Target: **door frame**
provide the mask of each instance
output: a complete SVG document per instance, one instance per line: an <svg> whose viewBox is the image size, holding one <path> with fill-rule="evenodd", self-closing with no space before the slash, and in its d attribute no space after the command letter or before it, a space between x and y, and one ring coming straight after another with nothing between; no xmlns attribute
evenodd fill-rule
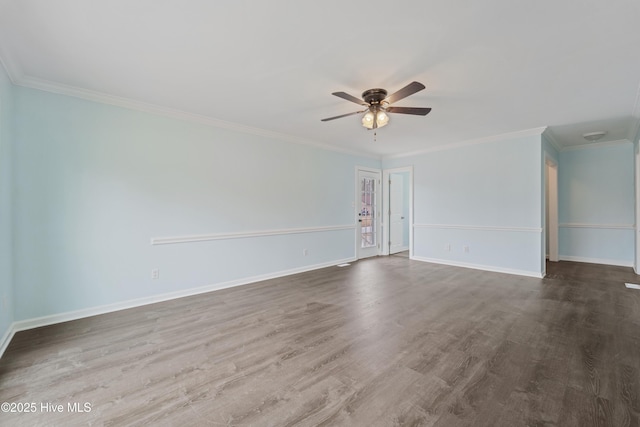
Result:
<svg viewBox="0 0 640 427"><path fill-rule="evenodd" d="M383 171L382 185L383 195L383 221L382 225L383 227L382 234L383 238L381 255L389 255L389 234L390 214L389 191L389 183L390 175L394 173L402 173L409 172L409 178L408 182L409 188L409 250L410 258L413 257L413 207L414 200L413 193L413 166L408 166L404 167L385 169Z"/></svg>
<svg viewBox="0 0 640 427"><path fill-rule="evenodd" d="M545 228L549 230L549 261L554 262L559 262L559 229L558 206L558 166L556 162L549 157L546 157L545 162L545 167L547 170L547 182L545 186L545 192L548 188L548 197L549 203L546 209L549 214L549 224L545 223ZM546 243L545 245L545 259L546 257Z"/></svg>
<svg viewBox="0 0 640 427"><path fill-rule="evenodd" d="M636 274L640 275L640 140L635 143L635 188L636 210L635 233L635 262L634 269Z"/></svg>
<svg viewBox="0 0 640 427"><path fill-rule="evenodd" d="M361 243L361 236L359 228L358 214L359 210L359 206L361 202L360 197L360 185L359 172L361 171L369 173L377 174L378 184L376 187L375 195L376 199L376 219L379 219L376 221L377 249L376 256L381 255L382 241L379 236L382 236L383 223L384 216L382 214L381 205L382 190L381 179L382 171L379 169L360 166L355 166L355 172L354 187L355 191L354 195L353 210L355 228L354 239L355 259L363 259L360 255Z"/></svg>

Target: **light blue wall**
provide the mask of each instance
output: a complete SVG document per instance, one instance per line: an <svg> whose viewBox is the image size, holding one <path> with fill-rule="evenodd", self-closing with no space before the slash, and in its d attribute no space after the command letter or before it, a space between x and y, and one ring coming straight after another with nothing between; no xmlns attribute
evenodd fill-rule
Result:
<svg viewBox="0 0 640 427"><path fill-rule="evenodd" d="M12 195L12 164L11 160L12 150L11 132L12 104L12 86L2 65L0 63L0 346L3 339L14 319L14 312L12 266L12 205L11 201Z"/></svg>
<svg viewBox="0 0 640 427"><path fill-rule="evenodd" d="M14 164L15 196L15 320L61 313L325 263L354 257L354 230L347 230L156 246L150 246L150 238L190 235L349 225L354 223L353 203L356 165L380 168L380 161L157 116L25 88L15 88L16 115ZM151 280L150 271L159 267L161 280ZM302 248L308 249L308 256L303 257Z"/></svg>
<svg viewBox="0 0 640 427"><path fill-rule="evenodd" d="M414 257L420 259L535 275L541 274L542 184L543 180L541 162L542 151L540 135L507 140L500 140L427 153L416 156L383 160L384 169L414 165ZM469 253L463 251L463 246L469 246ZM451 252L445 249L451 244Z"/></svg>
<svg viewBox="0 0 640 427"><path fill-rule="evenodd" d="M559 252L561 259L577 260L609 264L632 265L635 251L633 225L635 221L634 167L633 146L630 142L629 144L596 146L561 152L559 168L559 220L560 224L559 245Z"/></svg>

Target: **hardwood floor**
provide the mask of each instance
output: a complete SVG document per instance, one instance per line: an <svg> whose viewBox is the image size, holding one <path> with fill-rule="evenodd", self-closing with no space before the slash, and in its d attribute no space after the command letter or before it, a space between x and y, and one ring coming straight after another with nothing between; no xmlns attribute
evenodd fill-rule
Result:
<svg viewBox="0 0 640 427"><path fill-rule="evenodd" d="M17 333L0 362L0 402L37 403L36 413L0 413L0 425L106 425L314 426L319 425L390 426L638 426L640 422L640 291L625 289L624 282L638 282L638 277L628 268L562 262L548 264L549 277L542 280L411 261L401 256L363 260L345 268L331 268ZM90 403L90 412L70 413L68 405ZM45 412L47 403L64 405L63 412Z"/></svg>

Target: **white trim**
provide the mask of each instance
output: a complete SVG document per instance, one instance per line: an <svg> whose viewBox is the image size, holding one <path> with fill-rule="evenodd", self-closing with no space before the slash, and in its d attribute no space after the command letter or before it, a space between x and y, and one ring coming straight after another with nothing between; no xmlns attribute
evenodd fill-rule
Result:
<svg viewBox="0 0 640 427"><path fill-rule="evenodd" d="M559 261L559 226L558 181L558 165L545 152L545 175L546 179L545 184L545 195L548 195L548 206L546 205L547 197L545 197L545 212L542 214L545 221L545 227L548 231L549 237L549 259L553 262ZM546 254L546 233L543 233L543 242L542 246L543 254ZM546 223L546 214L548 211L549 223ZM546 269L546 264L543 259L543 269Z"/></svg>
<svg viewBox="0 0 640 427"><path fill-rule="evenodd" d="M559 142L553 134L551 130L548 127L542 134L558 152L562 151L563 146Z"/></svg>
<svg viewBox="0 0 640 427"><path fill-rule="evenodd" d="M569 261L587 263L606 265L618 266L627 267L633 267L633 261L626 261L606 259L596 258L592 258L573 256L566 256L560 255L559 259L562 261Z"/></svg>
<svg viewBox="0 0 640 427"><path fill-rule="evenodd" d="M192 235L168 237L157 237L151 239L151 245L159 245L198 242L220 240L261 237L266 236L272 236L321 232L342 230L355 229L356 225L343 225L339 226L309 227L282 229L243 232L227 233L214 233L198 235Z"/></svg>
<svg viewBox="0 0 640 427"><path fill-rule="evenodd" d="M560 150L563 152L583 149L603 147L611 146L624 145L633 143L627 139L621 139L619 140L610 141L591 143L585 143L583 144L564 147Z"/></svg>
<svg viewBox="0 0 640 427"><path fill-rule="evenodd" d="M635 243L634 270L636 274L640 274L640 202L640 142L636 141L635 144L634 157L635 165L634 169L635 177L634 175L635 197L635 214L636 228L634 233ZM640 88L639 90L639 97L640 95Z"/></svg>
<svg viewBox="0 0 640 427"><path fill-rule="evenodd" d="M362 171L373 173L381 173L381 169L369 167L361 166L355 166L356 172L359 170Z"/></svg>
<svg viewBox="0 0 640 427"><path fill-rule="evenodd" d="M539 272L506 268L500 267L475 264L446 260L429 258L417 256L412 256L410 259L418 261L464 268L467 268L485 271L531 277L536 278L543 278L543 274Z"/></svg>
<svg viewBox="0 0 640 427"><path fill-rule="evenodd" d="M633 142L635 141L637 137L640 130L640 117L634 115L632 124L628 133L627 138Z"/></svg>
<svg viewBox="0 0 640 427"><path fill-rule="evenodd" d="M15 332L46 326L59 323L118 311L176 299L210 292L214 291L263 281L305 272L334 266L355 261L355 258L345 258L314 265L307 266L235 280L188 289L105 305L35 318L14 322L6 333L0 348L0 357L8 345Z"/></svg>
<svg viewBox="0 0 640 427"><path fill-rule="evenodd" d="M530 129L506 133L459 142L437 146L421 150L406 153L402 153L384 156L381 158L384 160L414 156L428 153L465 147L472 145L495 142L532 136L537 135L541 135L548 128L544 127L540 127L538 128Z"/></svg>
<svg viewBox="0 0 640 427"><path fill-rule="evenodd" d="M14 321L8 328L4 335L0 341L0 358L1 358L8 347L16 331L16 324Z"/></svg>
<svg viewBox="0 0 640 427"><path fill-rule="evenodd" d="M509 227L487 226L459 225L449 224L414 224L413 227L416 228L447 229L471 230L492 231L520 232L540 233L544 230L542 228L530 227Z"/></svg>
<svg viewBox="0 0 640 427"><path fill-rule="evenodd" d="M558 228L575 228L598 229L614 229L631 230L635 230L635 225L631 224L600 224L578 223L561 223Z"/></svg>
<svg viewBox="0 0 640 427"><path fill-rule="evenodd" d="M635 141L638 135L638 131L640 130L640 83L637 90L636 96L632 113L633 122L629 130L628 135L628 139Z"/></svg>
<svg viewBox="0 0 640 427"><path fill-rule="evenodd" d="M634 107L632 111L632 116L636 118L640 118L640 85L639 83L638 87L634 104Z"/></svg>
<svg viewBox="0 0 640 427"><path fill-rule="evenodd" d="M369 153L349 149L301 138L286 134L248 126L198 114L152 104L81 88L66 85L28 76L13 80L15 85L63 95L141 112L149 113L166 117L223 129L304 145L341 153L380 160L381 156Z"/></svg>
<svg viewBox="0 0 640 427"><path fill-rule="evenodd" d="M20 78L23 74L21 67L19 67L17 63L9 59L9 56L5 50L0 47L0 64L4 69L8 77L12 84L16 85Z"/></svg>

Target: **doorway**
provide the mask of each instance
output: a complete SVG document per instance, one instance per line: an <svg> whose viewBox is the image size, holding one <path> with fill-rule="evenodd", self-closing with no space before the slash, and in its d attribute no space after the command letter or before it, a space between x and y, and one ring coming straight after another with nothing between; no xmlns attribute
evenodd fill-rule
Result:
<svg viewBox="0 0 640 427"><path fill-rule="evenodd" d="M636 209L635 241L636 245L635 252L636 252L635 269L636 274L640 274L640 141L636 144L635 151L635 187Z"/></svg>
<svg viewBox="0 0 640 427"><path fill-rule="evenodd" d="M558 224L558 168L556 163L548 157L545 162L546 190L545 228L546 256L551 262L555 262L559 261Z"/></svg>
<svg viewBox="0 0 640 427"><path fill-rule="evenodd" d="M412 180L413 172L412 167L406 167L402 168L388 169L383 171L384 197L383 204L384 220L385 220L383 228L384 240L383 245L384 247L383 254L388 255L409 251L409 256L412 256L412 213L413 209L412 190Z"/></svg>
<svg viewBox="0 0 640 427"><path fill-rule="evenodd" d="M379 170L358 167L357 171L356 190L356 199L355 203L356 211L356 244L357 258L360 259L379 255L379 251L381 246L380 241L381 217L380 212L381 180L381 174Z"/></svg>

